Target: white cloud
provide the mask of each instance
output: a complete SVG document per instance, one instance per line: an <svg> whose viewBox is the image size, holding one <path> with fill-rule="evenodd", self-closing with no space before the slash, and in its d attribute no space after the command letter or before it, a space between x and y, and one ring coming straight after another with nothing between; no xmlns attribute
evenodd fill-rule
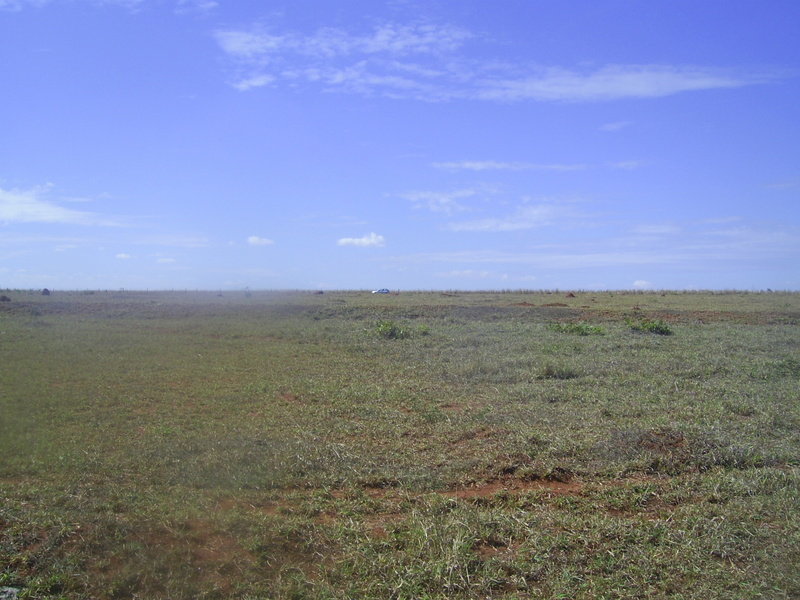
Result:
<svg viewBox="0 0 800 600"><path fill-rule="evenodd" d="M517 101L522 100L579 102L584 101L604 101L628 98L656 98L691 91L739 87L766 82L773 78L766 74L737 74L733 72L708 68L661 65L609 65L592 72L584 72L555 67L545 69L533 76L523 75L510 79L487 80L482 83L483 91L478 94L480 98L490 100Z"/></svg>
<svg viewBox="0 0 800 600"><path fill-rule="evenodd" d="M184 14L191 13L206 14L211 12L218 8L219 3L213 0L177 0L176 6L175 10L176 14Z"/></svg>
<svg viewBox="0 0 800 600"><path fill-rule="evenodd" d="M642 289L651 288L652 286L651 282L644 280L637 280L633 282L632 287L639 289Z"/></svg>
<svg viewBox="0 0 800 600"><path fill-rule="evenodd" d="M503 217L479 219L452 223L448 224L447 229L451 231L464 232L505 232L526 230L549 225L557 221L575 215L570 207L551 204L540 204L533 206L520 206L513 214Z"/></svg>
<svg viewBox="0 0 800 600"><path fill-rule="evenodd" d="M173 258L159 258L155 261L158 263L163 264L175 263L177 261Z"/></svg>
<svg viewBox="0 0 800 600"><path fill-rule="evenodd" d="M193 12L198 13L206 13L211 11L218 7L218 3L212 0L177 0L175 10L176 14L183 14ZM21 10L27 7L40 7L55 1L53 0L0 0L0 10L11 10L16 11ZM129 9L136 9L148 0L90 0L87 4L94 4L95 6L114 5Z"/></svg>
<svg viewBox="0 0 800 600"><path fill-rule="evenodd" d="M436 262L470 264L511 264L524 265L529 268L550 269L594 268L633 265L661 265L692 260L687 254L667 254L663 252L651 252L638 249L630 250L581 250L565 248L547 248L538 251L514 253L497 251L468 251L420 254L404 257L405 261L419 263L432 263Z"/></svg>
<svg viewBox="0 0 800 600"><path fill-rule="evenodd" d="M373 232L360 238L342 238L337 241L337 245L344 246L375 247L380 247L385 245L385 239L383 235L378 235Z"/></svg>
<svg viewBox="0 0 800 600"><path fill-rule="evenodd" d="M469 209L458 202L459 199L475 196L479 192L476 190L468 189L450 192L413 191L399 194L399 196L412 202L415 208L426 208L434 212L440 212L450 215L456 212L467 210Z"/></svg>
<svg viewBox="0 0 800 600"><path fill-rule="evenodd" d="M233 86L241 91L282 83L295 86L301 82L321 86L323 90L431 101L470 99L507 102L516 101L579 102L639 98L656 98L689 91L731 88L764 83L777 79L778 73L742 72L694 66L638 64L608 65L597 68L538 67L511 62L499 62L490 57L484 60L469 58L461 53L467 43L487 40L463 28L447 25L383 23L367 33L354 33L340 28L326 27L307 35L297 32L278 32L262 27L217 30L214 35L221 50L231 59L235 72ZM617 121L600 126L602 131L617 131L630 125L631 121Z"/></svg>
<svg viewBox="0 0 800 600"><path fill-rule="evenodd" d="M274 243L274 241L266 238L262 238L257 236L249 236L247 239L247 243L252 246L263 246L270 245Z"/></svg>
<svg viewBox="0 0 800 600"><path fill-rule="evenodd" d="M629 235L599 239L595 236L590 240L543 245L520 252L506 252L495 250L471 250L412 254L395 258L402 264L452 264L457 269L481 270L489 265L518 265L530 270L555 271L567 269L596 269L626 267L636 267L662 271L673 269L693 271L741 270L746 265L764 265L768 268L779 263L793 264L800 262L800 228L773 223L765 223L759 226L742 225L738 227L716 228L710 223L705 225L696 223L692 226L679 227L675 226L643 228L648 233L668 233L672 235L633 238ZM642 287L647 281L642 279L637 281Z"/></svg>
<svg viewBox="0 0 800 600"><path fill-rule="evenodd" d="M789 180L781 182L778 182L767 185L768 188L778 190L791 190L800 187L800 179L793 180Z"/></svg>
<svg viewBox="0 0 800 600"><path fill-rule="evenodd" d="M168 235L156 235L139 238L134 243L139 245L160 246L166 246L188 248L200 248L209 246L209 242L207 238L199 238L181 235Z"/></svg>
<svg viewBox="0 0 800 600"><path fill-rule="evenodd" d="M125 8L132 9L144 4L148 0L94 0L94 3L101 6L104 5L117 5Z"/></svg>
<svg viewBox="0 0 800 600"><path fill-rule="evenodd" d="M701 224L708 224L712 225L734 223L739 222L743 219L738 216L727 216L725 217L720 217L705 219L699 222Z"/></svg>
<svg viewBox="0 0 800 600"><path fill-rule="evenodd" d="M478 270L469 269L465 270L454 270L444 274L442 274L449 277L470 278L485 278L490 276L493 274L489 271L485 270Z"/></svg>
<svg viewBox="0 0 800 600"><path fill-rule="evenodd" d="M631 121L619 121L603 124L599 129L604 132L616 132L628 127L634 123Z"/></svg>
<svg viewBox="0 0 800 600"><path fill-rule="evenodd" d="M0 0L0 10L18 11L28 6L37 7L44 5L49 0Z"/></svg>
<svg viewBox="0 0 800 600"><path fill-rule="evenodd" d="M474 35L458 27L419 24L405 25L387 23L376 27L367 35L354 35L338 28L325 27L308 36L295 33L276 35L259 28L248 30L219 30L215 34L218 43L226 53L238 59L268 61L284 54L294 54L305 57L330 59L343 56L362 56L379 55L400 56L412 54L427 54L453 51Z"/></svg>
<svg viewBox="0 0 800 600"><path fill-rule="evenodd" d="M639 168L645 165L647 161L637 160L629 160L627 161L621 161L613 163L609 163L611 167L616 169L631 170Z"/></svg>
<svg viewBox="0 0 800 600"><path fill-rule="evenodd" d="M0 189L0 222L17 223L50 223L107 226L117 225L112 220L91 212L79 211L60 206L47 198L52 187L48 185L25 190L12 189L8 190Z"/></svg>
<svg viewBox="0 0 800 600"><path fill-rule="evenodd" d="M661 236L675 235L680 233L681 231L680 227L672 224L656 224L654 225L638 225L633 228L633 234L639 236L652 236L656 237Z"/></svg>
<svg viewBox="0 0 800 600"><path fill-rule="evenodd" d="M238 81L232 85L239 91L246 91L253 88L268 86L275 81L275 77L265 74L258 74Z"/></svg>
<svg viewBox="0 0 800 600"><path fill-rule="evenodd" d="M433 163L432 167L450 170L471 170L475 171L494 170L509 170L513 171L536 170L569 171L587 169L586 165L537 164L536 163L514 162L480 161L461 161L459 162L447 162Z"/></svg>
<svg viewBox="0 0 800 600"><path fill-rule="evenodd" d="M117 254L116 257L118 259L126 260L131 258L131 255L124 253L119 253L121 254Z"/></svg>
<svg viewBox="0 0 800 600"><path fill-rule="evenodd" d="M252 59L285 48L284 37L270 35L263 33L254 33L243 31L230 30L232 31L217 31L214 35L224 52L240 60Z"/></svg>

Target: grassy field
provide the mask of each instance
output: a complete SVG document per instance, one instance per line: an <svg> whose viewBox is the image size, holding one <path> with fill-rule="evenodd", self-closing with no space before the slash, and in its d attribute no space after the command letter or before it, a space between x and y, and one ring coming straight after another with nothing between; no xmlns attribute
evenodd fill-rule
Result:
<svg viewBox="0 0 800 600"><path fill-rule="evenodd" d="M0 303L0 587L16 588L19 598L428 598L609 598L800 599L800 294L795 293L421 292L381 295L364 292L197 293L189 292L7 292L12 301Z"/></svg>

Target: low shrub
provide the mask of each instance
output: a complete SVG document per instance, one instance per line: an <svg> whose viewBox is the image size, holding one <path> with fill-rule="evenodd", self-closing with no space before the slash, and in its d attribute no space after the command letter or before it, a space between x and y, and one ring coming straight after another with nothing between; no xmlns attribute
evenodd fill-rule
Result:
<svg viewBox="0 0 800 600"><path fill-rule="evenodd" d="M563 333L566 333L583 336L594 335L604 335L605 331L601 327L592 325L582 321L577 323L571 322L565 322L551 323L549 326L551 330Z"/></svg>
<svg viewBox="0 0 800 600"><path fill-rule="evenodd" d="M578 371L568 366L560 365L546 364L537 375L535 379L543 380L548 379L565 380L577 378L581 375Z"/></svg>
<svg viewBox="0 0 800 600"><path fill-rule="evenodd" d="M381 337L385 339L403 339L411 337L412 333L410 329L401 325L394 321L386 320L380 320L376 323L375 332Z"/></svg>
<svg viewBox="0 0 800 600"><path fill-rule="evenodd" d="M631 330L646 333L652 333L660 335L672 335L674 330L663 320L652 320L644 318L637 322L629 318L625 320Z"/></svg>

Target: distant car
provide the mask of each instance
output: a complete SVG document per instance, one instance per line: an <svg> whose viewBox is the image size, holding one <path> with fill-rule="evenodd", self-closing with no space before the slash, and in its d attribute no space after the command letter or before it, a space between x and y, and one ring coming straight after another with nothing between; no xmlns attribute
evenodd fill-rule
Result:
<svg viewBox="0 0 800 600"><path fill-rule="evenodd" d="M382 294L388 294L391 292L387 289L385 288L381 288L383 289L380 289L372 291L373 294L377 293Z"/></svg>

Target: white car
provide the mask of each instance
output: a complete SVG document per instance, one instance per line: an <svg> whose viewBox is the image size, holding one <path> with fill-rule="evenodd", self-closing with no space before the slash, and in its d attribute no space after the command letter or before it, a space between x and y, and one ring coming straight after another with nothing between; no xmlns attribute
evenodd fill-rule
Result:
<svg viewBox="0 0 800 600"><path fill-rule="evenodd" d="M389 294L390 292L388 289L384 288L372 291L373 294L379 293L380 294Z"/></svg>

